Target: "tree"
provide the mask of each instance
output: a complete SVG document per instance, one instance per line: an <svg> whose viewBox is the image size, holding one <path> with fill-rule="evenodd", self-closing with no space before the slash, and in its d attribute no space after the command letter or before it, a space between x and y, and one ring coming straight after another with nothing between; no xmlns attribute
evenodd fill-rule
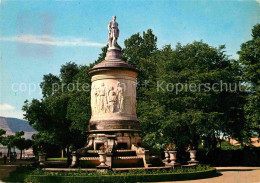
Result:
<svg viewBox="0 0 260 183"><path fill-rule="evenodd" d="M9 152L11 152L11 148L14 147L15 147L17 140L21 138L24 134L24 132L22 131L18 131L20 132L16 132L15 135L10 135L3 138L2 143L5 147L6 145L8 149L8 155L6 155L10 157L11 153Z"/></svg>
<svg viewBox="0 0 260 183"><path fill-rule="evenodd" d="M67 156L70 157L69 151L69 147L78 148L82 146L86 143L86 139L84 133L85 130L91 115L90 102L90 77L87 75L89 67L83 66L79 66L74 63L69 62L61 67L59 76L55 76L51 74L45 75L41 84L43 95L42 100L34 99L30 102L26 100L23 109L26 112L25 117L36 130L40 132L35 138L39 141L35 143L41 143L44 145L51 145L50 141L60 146L61 149L67 149Z"/></svg>
<svg viewBox="0 0 260 183"><path fill-rule="evenodd" d="M247 98L247 103L244 107L245 113L246 113L247 127L248 125L247 131L250 133L251 137L255 135L259 136L260 132L260 61L260 24L258 24L253 27L252 32L252 39L246 42L241 45L241 50L237 53L239 54L239 58L238 62L242 65L242 75L244 80L248 86L249 90L249 94Z"/></svg>
<svg viewBox="0 0 260 183"><path fill-rule="evenodd" d="M24 149L30 149L28 148L32 147L33 143L33 141L29 139L27 139L20 137L22 138L18 138L15 142L15 146L19 149L20 149L20 159L22 159L22 153Z"/></svg>
<svg viewBox="0 0 260 183"><path fill-rule="evenodd" d="M152 138L155 140L150 140L150 134L148 133L148 139L143 139L150 142L156 141L153 143L161 144L166 141L173 141L177 143L182 147L190 143L195 146L198 146L199 141L204 138L211 141L214 140L223 128L223 114L217 100L221 93L212 91L205 92L206 87L197 88L201 84L208 83L208 88L221 80L228 80L229 75L228 71L230 63L223 50L224 47L214 48L202 42L196 42L182 46L179 43L174 50L169 44L150 58L155 62L156 72L156 82L148 94L148 98L152 98L152 105L147 103L145 107L150 108L142 112L140 119L146 120L141 123L146 125L149 130L154 130ZM193 90L183 88L191 86L196 86ZM159 129L161 133L156 133ZM154 128L149 127L154 126Z"/></svg>
<svg viewBox="0 0 260 183"><path fill-rule="evenodd" d="M207 91L207 87L211 89L213 85L221 81L225 83L231 83L234 88L234 83L238 84L240 67L236 64L234 60L230 60L224 51L225 47L214 48L203 42L195 42L191 44L183 45L177 44L176 48L172 49L170 45L166 45L161 51L156 48L156 38L151 31L147 31L148 36L141 37L139 34L135 34L125 41L124 57L127 57L128 62L136 66L142 72L138 77L137 99L138 103L137 113L144 133L145 134L143 139L148 145L156 147L166 142L176 141L182 147L189 142L196 146L203 139L211 148L215 148L221 134L229 135L235 138L240 138L239 134L244 129L244 116L241 110L244 103L243 97L244 93L230 91L220 91L220 86L215 89L219 91ZM177 88L183 86L206 84L206 82L207 86L202 85L202 89L198 88L193 91L189 90L176 93ZM169 91L172 87L176 87L174 91ZM164 84L160 90L160 83ZM221 101L231 101L226 103ZM233 115L238 113L242 115Z"/></svg>
<svg viewBox="0 0 260 183"><path fill-rule="evenodd" d="M2 129L0 129L0 144L2 144L2 141L4 137L2 136L6 134L6 131Z"/></svg>

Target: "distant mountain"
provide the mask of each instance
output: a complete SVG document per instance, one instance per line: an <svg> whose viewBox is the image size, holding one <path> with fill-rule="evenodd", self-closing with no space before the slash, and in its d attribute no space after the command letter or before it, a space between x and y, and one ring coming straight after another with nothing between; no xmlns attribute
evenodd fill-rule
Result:
<svg viewBox="0 0 260 183"><path fill-rule="evenodd" d="M5 130L7 135L11 135L15 133L16 132L20 131L24 131L25 133L24 137L27 138L32 138L30 137L34 134L38 132L30 126L28 122L28 121L23 120L15 118L0 117L0 129L1 129Z"/></svg>

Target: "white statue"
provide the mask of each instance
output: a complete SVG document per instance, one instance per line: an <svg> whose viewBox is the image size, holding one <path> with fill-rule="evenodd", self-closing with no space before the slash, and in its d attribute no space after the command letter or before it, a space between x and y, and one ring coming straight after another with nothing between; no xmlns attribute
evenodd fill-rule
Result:
<svg viewBox="0 0 260 183"><path fill-rule="evenodd" d="M113 16L113 20L109 22L108 27L109 32L108 37L108 42L109 48L114 48L117 42L118 36L119 38L119 34L118 23L116 21L116 16Z"/></svg>

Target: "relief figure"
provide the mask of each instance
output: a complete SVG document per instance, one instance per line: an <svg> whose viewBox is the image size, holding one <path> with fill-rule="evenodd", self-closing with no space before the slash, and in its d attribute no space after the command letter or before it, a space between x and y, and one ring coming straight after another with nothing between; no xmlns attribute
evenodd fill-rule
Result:
<svg viewBox="0 0 260 183"><path fill-rule="evenodd" d="M124 112L124 104L125 100L124 95L124 83L117 82L117 87L115 88L112 86L111 85L108 89L103 82L102 82L100 86L99 87L96 85L92 85L91 92L91 101L92 113L109 113L120 112Z"/></svg>
<svg viewBox="0 0 260 183"><path fill-rule="evenodd" d="M105 112L106 102L106 89L104 85L104 83L102 83L100 88L99 90L99 94L98 92L99 96L99 102L98 106L100 107L99 110L100 111Z"/></svg>
<svg viewBox="0 0 260 183"><path fill-rule="evenodd" d="M95 99L96 101L95 92L95 87L93 84L91 87L91 107L92 115L95 111L95 105L96 107Z"/></svg>
<svg viewBox="0 0 260 183"><path fill-rule="evenodd" d="M124 91L122 87L121 88L121 84L122 83L118 82L117 87L117 99L118 103L117 101L117 107L119 111L119 112L123 112L124 108L123 109L124 96L123 98L124 92Z"/></svg>
<svg viewBox="0 0 260 183"><path fill-rule="evenodd" d="M115 111L116 104L117 100L117 96L115 90L114 92L114 88L115 87L111 86L108 93L108 106L109 112L114 113Z"/></svg>

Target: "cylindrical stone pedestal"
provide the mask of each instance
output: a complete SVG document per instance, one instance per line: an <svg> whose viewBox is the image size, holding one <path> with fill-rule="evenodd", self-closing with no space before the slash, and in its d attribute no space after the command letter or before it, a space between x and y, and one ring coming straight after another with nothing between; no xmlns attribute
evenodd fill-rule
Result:
<svg viewBox="0 0 260 183"><path fill-rule="evenodd" d="M115 147L119 149L129 149L132 144L140 144L141 140L140 133L140 128L136 113L136 79L138 72L133 66L125 62L121 58L121 51L118 49L109 49L106 56L106 59L102 62L98 64L89 71L89 75L91 76L91 103L92 113L88 128L89 138L89 144L93 144L93 148L96 150L103 144L109 147ZM115 136L115 140L111 141L111 135Z"/></svg>

